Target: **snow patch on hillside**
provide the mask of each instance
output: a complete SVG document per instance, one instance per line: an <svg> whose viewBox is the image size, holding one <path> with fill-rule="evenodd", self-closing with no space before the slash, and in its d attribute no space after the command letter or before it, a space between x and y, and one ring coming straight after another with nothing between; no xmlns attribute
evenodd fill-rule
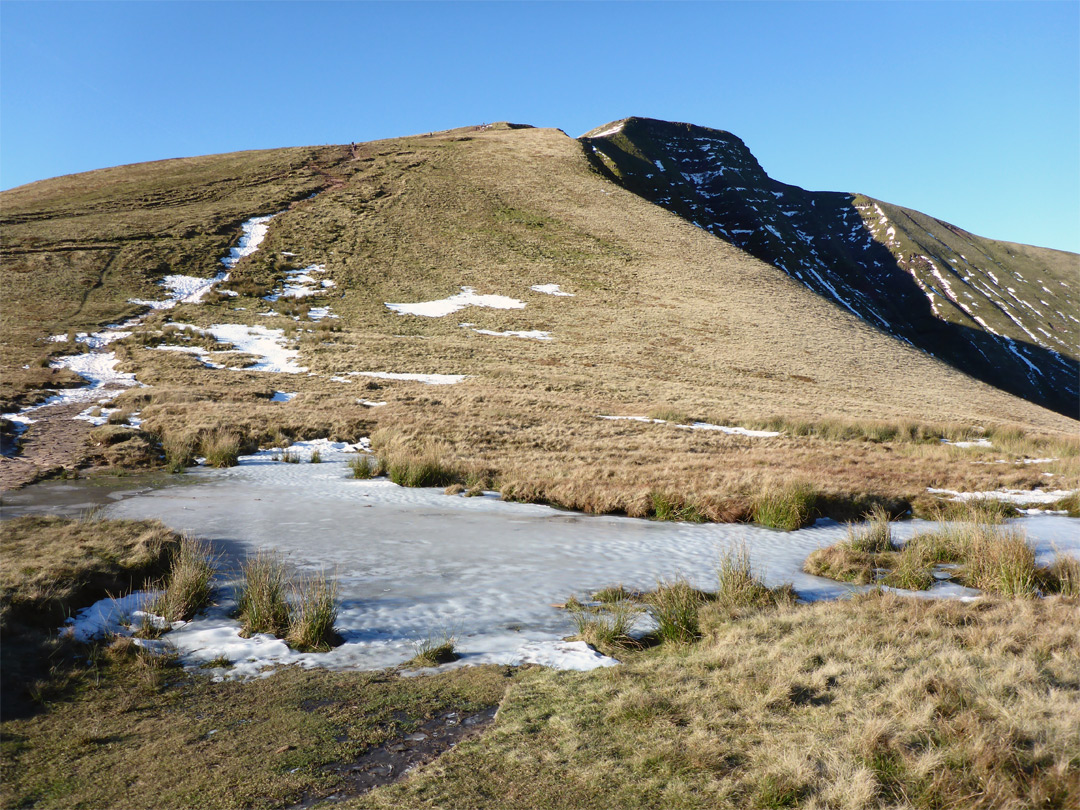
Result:
<svg viewBox="0 0 1080 810"><path fill-rule="evenodd" d="M562 291L559 284L537 284L530 287L531 290L542 293L554 296L573 297L575 294Z"/></svg>
<svg viewBox="0 0 1080 810"><path fill-rule="evenodd" d="M428 317L443 317L470 306L500 309L524 309L525 302L506 296L490 294L477 295L473 287L463 286L462 292L444 299L413 303L385 303L386 307L398 313Z"/></svg>

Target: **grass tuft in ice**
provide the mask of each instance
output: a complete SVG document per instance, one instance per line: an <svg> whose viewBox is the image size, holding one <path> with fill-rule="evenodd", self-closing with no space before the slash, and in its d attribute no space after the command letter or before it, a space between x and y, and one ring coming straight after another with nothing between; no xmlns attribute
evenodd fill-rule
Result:
<svg viewBox="0 0 1080 810"><path fill-rule="evenodd" d="M380 459L381 466L385 468L388 476L393 483L405 487L445 487L457 482L457 473L437 458L430 456L409 457L398 455Z"/></svg>
<svg viewBox="0 0 1080 810"><path fill-rule="evenodd" d="M632 600L639 599L641 594L627 589L621 584L600 589L592 594L592 600L602 603L609 603L624 600Z"/></svg>
<svg viewBox="0 0 1080 810"><path fill-rule="evenodd" d="M200 609L209 603L216 566L217 557L207 541L185 535L181 539L179 547L172 556L169 572L165 581L162 595L151 611L169 622L190 620Z"/></svg>
<svg viewBox="0 0 1080 810"><path fill-rule="evenodd" d="M165 465L167 470L172 473L181 473L188 467L194 465L196 456L195 451L196 444L194 436L184 431L170 430L164 433L161 439L162 449L165 456Z"/></svg>
<svg viewBox="0 0 1080 810"><path fill-rule="evenodd" d="M312 449L310 456L310 463L314 464L321 463L322 460L320 451L317 449Z"/></svg>
<svg viewBox="0 0 1080 810"><path fill-rule="evenodd" d="M289 626L289 606L287 601L288 579L286 564L279 554L262 551L242 565L243 581L238 591L236 615L243 625L242 633L246 638L257 633L269 633L280 637L287 633Z"/></svg>
<svg viewBox="0 0 1080 810"><path fill-rule="evenodd" d="M217 468L237 466L240 450L240 439L234 432L219 428L203 436L201 444L202 453L206 458L206 465Z"/></svg>
<svg viewBox="0 0 1080 810"><path fill-rule="evenodd" d="M565 607L576 630L575 638L585 642L596 649L606 654L629 648L641 647L640 643L629 635L636 625L641 613L641 606L632 600L624 599L617 599L603 603L599 606L586 606L573 597L566 603Z"/></svg>
<svg viewBox="0 0 1080 810"><path fill-rule="evenodd" d="M300 459L299 454L284 448L279 457L279 460L284 463L295 464L300 464Z"/></svg>
<svg viewBox="0 0 1080 810"><path fill-rule="evenodd" d="M336 638L334 627L337 617L337 581L329 580L323 572L313 574L301 574L293 584L294 597L291 607L288 632L285 638L291 646L303 651L325 651L332 647Z"/></svg>
<svg viewBox="0 0 1080 810"><path fill-rule="evenodd" d="M796 482L783 485L769 487L757 494L753 504L753 520L760 525L789 532L814 523L814 510L816 495L812 487L805 483Z"/></svg>
<svg viewBox="0 0 1080 810"><path fill-rule="evenodd" d="M717 568L717 579L718 587L715 598L718 605L728 609L766 607L781 601L786 601L789 589L785 588L775 592L766 586L764 582L752 569L748 549L742 544L733 549L724 553L720 556Z"/></svg>
<svg viewBox="0 0 1080 810"><path fill-rule="evenodd" d="M877 504L866 516L865 522L860 524L852 523L848 525L847 534L847 544L853 551L872 553L891 551L893 547L890 522L890 513L883 507Z"/></svg>
<svg viewBox="0 0 1080 810"><path fill-rule="evenodd" d="M413 644L415 656L403 665L409 668L418 668L433 667L459 660L460 656L456 649L456 636L445 631L438 635L432 635Z"/></svg>
<svg viewBox="0 0 1080 810"><path fill-rule="evenodd" d="M370 479L382 474L382 468L380 462L374 458L359 453L349 460L348 465L354 479Z"/></svg>
<svg viewBox="0 0 1080 810"><path fill-rule="evenodd" d="M1040 590L1047 593L1057 593L1064 597L1073 598L1080 598L1080 562L1077 558L1059 553L1057 560L1049 567L1039 569Z"/></svg>
<svg viewBox="0 0 1080 810"><path fill-rule="evenodd" d="M871 583L874 579L874 560L871 554L854 550L845 541L825 548L817 549L808 556L803 565L803 569L806 573L839 581L862 585Z"/></svg>
<svg viewBox="0 0 1080 810"><path fill-rule="evenodd" d="M122 409L109 414L106 422L111 425L128 425L133 412L129 409Z"/></svg>
<svg viewBox="0 0 1080 810"><path fill-rule="evenodd" d="M1022 533L1015 530L998 530L997 534L984 531L974 533L966 550L965 579L970 586L987 592L996 593L1009 597L1031 598L1037 595L1038 579L1034 554L1025 541Z"/></svg>
<svg viewBox="0 0 1080 810"><path fill-rule="evenodd" d="M698 612L708 599L703 593L695 589L681 576L671 580L658 582L656 589L649 594L646 599L650 612L657 624L656 635L662 641L682 644L692 642L700 636Z"/></svg>

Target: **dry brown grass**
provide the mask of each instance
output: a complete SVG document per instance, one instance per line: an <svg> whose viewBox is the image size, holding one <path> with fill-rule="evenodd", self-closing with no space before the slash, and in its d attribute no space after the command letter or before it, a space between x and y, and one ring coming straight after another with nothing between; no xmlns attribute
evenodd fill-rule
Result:
<svg viewBox="0 0 1080 810"><path fill-rule="evenodd" d="M509 689L493 731L472 745L462 746L412 778L351 805L369 807L498 807L502 808L697 807L937 808L1068 807L1080 802L1080 771L1074 743L1080 718L1080 642L1074 629L1080 618L1076 601L930 602L874 594L843 602L784 607L705 624L708 636L696 645L647 651L618 668L580 675L537 670Z"/></svg>
<svg viewBox="0 0 1080 810"><path fill-rule="evenodd" d="M265 303L247 294L152 316L146 329L160 331L166 317L203 326L228 320L283 328L301 346L301 361L316 377L207 369L191 356L154 350L133 337L116 348L150 389L120 397L123 407L140 407L147 427L160 433L168 425L199 434L223 427L241 434L244 444L266 444L279 428L294 436L352 439L381 427L406 454L421 455L432 437L439 437L448 468L480 470L510 498L551 502L589 511L649 515L654 491L664 493L713 520L746 519L760 490L811 480L827 514L853 518L876 500L911 501L932 485L958 489L1037 486L1044 465L973 465L985 455L919 442L932 436L1000 431L1015 424L1044 443L1069 442L1077 423L989 388L839 312L786 275L612 184L593 172L578 143L552 130L493 129L362 144L355 159L334 168L343 181L276 219L261 250L238 266L229 285L244 293L260 293L283 277L283 250L297 253L294 263L322 262L338 286L311 304L329 304L340 317L337 333L286 317L258 318ZM525 310L468 309L445 318L402 317L383 304L444 298L464 285L525 300ZM734 424L779 420L787 432L777 439L751 439L661 425L600 421L596 415L650 413ZM38 189L36 199L4 198L11 216L55 216L73 236L77 229L66 208L67 185ZM332 382L328 376L363 370L469 374L465 383L442 387L391 381ZM556 337L551 343L486 336L458 326L464 320L490 330L545 329ZM229 239L219 235L178 266L207 274ZM143 276L135 283L105 275L113 294L155 294ZM269 392L286 383L302 395L288 404L266 402ZM577 297L563 298L532 292L529 285L555 282ZM30 316L38 337L64 329ZM15 232L18 244L37 235L28 223ZM242 217L231 207L230 223L264 210L252 203ZM386 408L364 408L358 397L388 401ZM77 228L95 229L100 221L89 214ZM251 171L273 155L250 155ZM330 165L333 149L317 153Z"/></svg>
<svg viewBox="0 0 1080 810"><path fill-rule="evenodd" d="M80 520L45 516L22 517L4 521L0 550L0 620L6 628L12 622L48 627L56 627L75 610L112 593L116 595L138 588L167 569L172 553L179 549L180 537L156 521L100 520L91 515Z"/></svg>

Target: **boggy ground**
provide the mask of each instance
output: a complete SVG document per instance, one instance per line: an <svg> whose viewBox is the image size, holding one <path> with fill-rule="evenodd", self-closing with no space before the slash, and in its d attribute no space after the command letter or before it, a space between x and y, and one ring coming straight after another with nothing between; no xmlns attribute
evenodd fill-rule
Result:
<svg viewBox="0 0 1080 810"><path fill-rule="evenodd" d="M1075 807L1080 798L1080 768L1074 747L1080 715L1079 605L1063 599L930 603L876 594L845 602L750 610L702 609L703 639L689 644L667 644L624 656L623 666L586 673L483 667L410 678L385 673L338 673L289 669L249 683L221 683L150 660L123 643L88 653L60 691L43 690L36 713L3 721L3 805L10 807L278 808L295 806L516 808L699 807L972 808ZM406 766L425 759L411 750L446 726L470 717L479 729L433 762L401 776ZM500 706L493 725L484 725L494 705Z"/></svg>

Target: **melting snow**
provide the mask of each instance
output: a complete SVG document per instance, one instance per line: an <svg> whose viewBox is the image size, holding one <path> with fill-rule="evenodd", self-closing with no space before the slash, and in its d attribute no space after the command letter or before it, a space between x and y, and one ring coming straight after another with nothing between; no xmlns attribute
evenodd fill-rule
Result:
<svg viewBox="0 0 1080 810"><path fill-rule="evenodd" d="M238 352L254 355L260 358L256 363L245 368L234 368L230 370L255 371L282 373L298 373L307 371L307 367L301 367L294 362L299 353L298 350L286 348L284 332L280 329L271 329L260 325L250 326L239 324L217 324L205 329L188 324L174 324L180 328L192 330L200 334L212 334L218 341L232 344ZM175 350L183 350L187 347L179 347ZM199 352L188 349L192 353L199 354Z"/></svg>
<svg viewBox="0 0 1080 810"><path fill-rule="evenodd" d="M927 493L950 496L948 500L958 501L981 500L998 500L1016 504L1040 503L1045 504L1052 503L1073 494L1076 490L1060 490L1046 491L1041 489L1027 490L1018 490L1004 489L992 491L966 492L961 492L944 489L928 488Z"/></svg>
<svg viewBox="0 0 1080 810"><path fill-rule="evenodd" d="M539 284L537 285L533 285L529 288L534 291L554 296L574 297L575 294L562 291L559 284Z"/></svg>
<svg viewBox="0 0 1080 810"><path fill-rule="evenodd" d="M781 436L780 432L753 430L737 427L717 425L703 422L695 422L691 424L680 424L670 423L662 419L656 419L643 416L623 416L599 415L598 418L608 420L623 420L659 424L672 424L676 427L682 429L713 431L758 438Z"/></svg>
<svg viewBox="0 0 1080 810"><path fill-rule="evenodd" d="M272 402L289 402L298 395L294 392L288 393L290 392L275 391L271 399Z"/></svg>
<svg viewBox="0 0 1080 810"><path fill-rule="evenodd" d="M408 314L429 317L442 317L472 306L500 309L522 309L526 306L523 301L500 295L477 295L473 287L461 287L462 292L445 299L415 303L385 303L386 307L400 314Z"/></svg>
<svg viewBox="0 0 1080 810"><path fill-rule="evenodd" d="M620 122L598 133L583 136L585 137L596 138L604 137L618 133L623 129L625 122Z"/></svg>
<svg viewBox="0 0 1080 810"><path fill-rule="evenodd" d="M538 340L541 341L549 341L553 340L550 332L536 330L528 331L502 331L502 332L484 329L472 328L473 331L479 334L504 337L513 337ZM464 326L471 329L471 325L462 324Z"/></svg>
<svg viewBox="0 0 1080 810"><path fill-rule="evenodd" d="M458 383L466 379L467 375L433 374L398 373L365 371L363 372L350 372L357 375L377 378L394 380L415 381L431 385L446 385Z"/></svg>
<svg viewBox="0 0 1080 810"><path fill-rule="evenodd" d="M243 258L254 253L265 238L268 232L269 224L276 214L252 218L242 224L242 235L236 247L231 248L229 254L220 260L222 264L231 269Z"/></svg>

